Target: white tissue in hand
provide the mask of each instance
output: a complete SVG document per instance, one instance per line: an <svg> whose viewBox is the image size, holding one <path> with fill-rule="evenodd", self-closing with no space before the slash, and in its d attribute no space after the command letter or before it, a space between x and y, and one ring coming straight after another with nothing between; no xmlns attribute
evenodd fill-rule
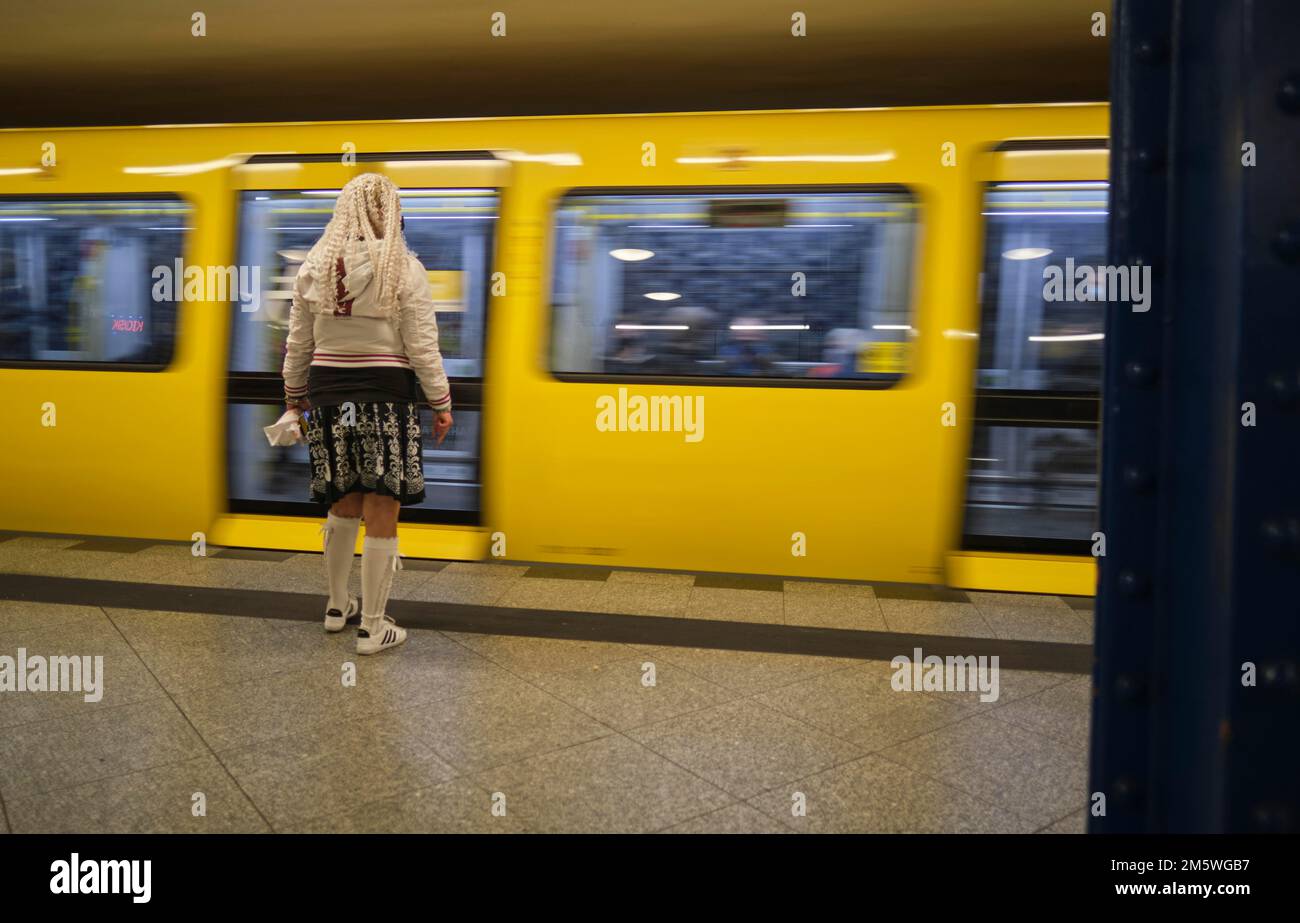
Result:
<svg viewBox="0 0 1300 923"><path fill-rule="evenodd" d="M300 416L296 410L287 410L276 423L263 428L271 446L284 446L296 444L302 441L302 435L300 425Z"/></svg>

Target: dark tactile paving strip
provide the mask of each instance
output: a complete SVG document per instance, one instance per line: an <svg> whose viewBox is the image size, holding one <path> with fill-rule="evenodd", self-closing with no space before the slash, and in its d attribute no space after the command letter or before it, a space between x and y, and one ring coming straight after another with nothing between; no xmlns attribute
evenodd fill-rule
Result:
<svg viewBox="0 0 1300 923"><path fill-rule="evenodd" d="M1067 596L1059 597L1064 600L1069 607L1077 611L1094 611L1095 597Z"/></svg>
<svg viewBox="0 0 1300 923"><path fill-rule="evenodd" d="M871 583L877 599L897 599L964 603L970 601L968 595L963 591L929 585L897 583Z"/></svg>
<svg viewBox="0 0 1300 923"><path fill-rule="evenodd" d="M278 563L286 561L294 557L296 552L233 548L228 548L214 553L212 557L217 557L240 560Z"/></svg>
<svg viewBox="0 0 1300 923"><path fill-rule="evenodd" d="M579 565L534 565L529 567L523 576L529 578L543 578L566 579L594 581L606 581L613 569L608 567Z"/></svg>
<svg viewBox="0 0 1300 923"><path fill-rule="evenodd" d="M1091 672L1093 656L1090 645L805 627L730 621L390 600L388 613L408 627L471 633L571 640L885 660L921 648L926 656L999 656L1001 668L1084 674ZM320 619L320 595L251 590L189 587L25 575L1 574L0 598L50 603L219 614L304 621Z"/></svg>
<svg viewBox="0 0 1300 923"><path fill-rule="evenodd" d="M784 588L783 578L760 576L716 574L701 574L696 576L694 586L700 588L755 590L777 592L783 592Z"/></svg>
<svg viewBox="0 0 1300 923"><path fill-rule="evenodd" d="M119 553L136 553L157 543L151 541L114 538L92 538L69 546L65 550L110 552Z"/></svg>

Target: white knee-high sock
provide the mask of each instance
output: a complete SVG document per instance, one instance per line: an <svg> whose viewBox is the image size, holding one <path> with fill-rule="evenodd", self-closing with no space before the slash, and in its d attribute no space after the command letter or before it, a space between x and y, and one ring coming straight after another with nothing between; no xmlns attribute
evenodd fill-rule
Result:
<svg viewBox="0 0 1300 923"><path fill-rule="evenodd" d="M375 629L385 614L387 601L395 570L399 567L397 538L378 538L367 535L363 542L362 569L362 590L363 628L369 632Z"/></svg>
<svg viewBox="0 0 1300 923"><path fill-rule="evenodd" d="M345 612L347 608L349 575L355 555L355 545L360 523L360 518L348 519L329 513L324 530L324 558L329 588L329 601L326 608Z"/></svg>

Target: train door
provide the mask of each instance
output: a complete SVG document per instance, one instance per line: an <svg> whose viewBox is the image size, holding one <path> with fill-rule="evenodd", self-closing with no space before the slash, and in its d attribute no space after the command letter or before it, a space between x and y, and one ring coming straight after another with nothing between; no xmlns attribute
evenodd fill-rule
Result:
<svg viewBox="0 0 1300 923"><path fill-rule="evenodd" d="M307 502L307 454L304 446L270 447L261 430L282 413L282 364L293 280L301 261L330 218L339 189L352 177L366 171L385 173L401 187L406 241L427 269L437 308L441 348L452 389L456 425L440 447L425 439L426 501L403 510L403 521L450 527L477 527L482 513L481 478L482 395L485 333L500 197L509 165L486 152L439 152L435 153L358 154L356 165L342 165L337 156L255 156L236 170L238 263L260 279L257 303L233 305L228 356L227 443L229 511L223 540L232 544L268 544L265 516L319 517L319 508ZM416 541L411 552L476 557L478 550ZM423 411L424 433L431 432L431 411ZM298 532L285 545L302 547Z"/></svg>
<svg viewBox="0 0 1300 923"><path fill-rule="evenodd" d="M1105 314L1105 274L1096 271L1107 262L1107 217L1106 144L1099 142L1009 143L992 154L981 197L984 250L981 278L981 318L976 379L976 415L968 461L962 549L953 582L997 589L1091 593L1096 574L1090 555L1098 512L1101 365ZM1015 586L990 573L1011 555L1020 560L1005 573ZM985 576L973 573L982 557Z"/></svg>
<svg viewBox="0 0 1300 923"><path fill-rule="evenodd" d="M878 490L875 485L913 483L936 469L938 434L921 430L922 407L939 406L942 385L937 374L919 384L905 381L912 360L919 198L890 161L863 165L845 156L845 164L759 164L728 185L691 162L664 173L666 185L639 187L634 166L618 185L556 190L551 220L550 331L544 335L549 378L538 382L533 400L551 410L555 432L536 435L517 478L535 501L511 523L512 548L528 559L735 573L861 575L863 534L892 535L871 558L872 577L900 580L930 579L928 560L942 504L934 491ZM816 535L817 556L808 557L799 543ZM876 182L836 183L854 176ZM888 439L888 451L867 450ZM800 185L813 177L830 183Z"/></svg>

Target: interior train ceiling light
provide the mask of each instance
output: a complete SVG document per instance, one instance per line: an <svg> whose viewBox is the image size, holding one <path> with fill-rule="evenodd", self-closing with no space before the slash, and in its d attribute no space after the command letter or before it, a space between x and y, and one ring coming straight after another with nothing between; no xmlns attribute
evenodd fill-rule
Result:
<svg viewBox="0 0 1300 923"><path fill-rule="evenodd" d="M644 297L657 301L671 301L679 299L682 297L679 293L669 292L647 292Z"/></svg>
<svg viewBox="0 0 1300 923"><path fill-rule="evenodd" d="M984 216L1015 217L1026 216L1045 217L1105 216L1109 213L1105 210L1073 210L1064 208L1060 210L1048 211L1044 210L1026 211L1006 211L1002 212L992 211L984 211L980 213Z"/></svg>
<svg viewBox="0 0 1300 923"><path fill-rule="evenodd" d="M609 252L611 256L622 261L636 262L646 260L654 256L654 252L649 250L633 248L619 248Z"/></svg>
<svg viewBox="0 0 1300 923"><path fill-rule="evenodd" d="M1104 333L1088 333L1084 334L1054 335L1047 335L1029 336L1028 339L1033 342L1075 342L1100 340L1104 339Z"/></svg>
<svg viewBox="0 0 1300 923"><path fill-rule="evenodd" d="M810 326L805 324L801 325L797 324L786 325L772 324L731 324L728 329L735 330L802 331L810 329Z"/></svg>
<svg viewBox="0 0 1300 923"><path fill-rule="evenodd" d="M1031 260L1045 257L1054 252L1051 248L1029 247L1022 247L1020 248L1014 248L1003 252L1003 258L1011 260Z"/></svg>
<svg viewBox="0 0 1300 923"><path fill-rule="evenodd" d="M871 326L873 330L888 331L907 331L912 329L911 325L901 324L876 324Z"/></svg>
<svg viewBox="0 0 1300 923"><path fill-rule="evenodd" d="M20 168L0 168L0 176L29 175L43 173L42 169L38 167L22 167Z"/></svg>
<svg viewBox="0 0 1300 923"><path fill-rule="evenodd" d="M642 324L616 324L614 329L623 330L686 330L690 329L688 325L664 325Z"/></svg>
<svg viewBox="0 0 1300 923"><path fill-rule="evenodd" d="M955 329L946 329L942 334L947 338L954 339L974 339L978 338L978 333L974 331Z"/></svg>

